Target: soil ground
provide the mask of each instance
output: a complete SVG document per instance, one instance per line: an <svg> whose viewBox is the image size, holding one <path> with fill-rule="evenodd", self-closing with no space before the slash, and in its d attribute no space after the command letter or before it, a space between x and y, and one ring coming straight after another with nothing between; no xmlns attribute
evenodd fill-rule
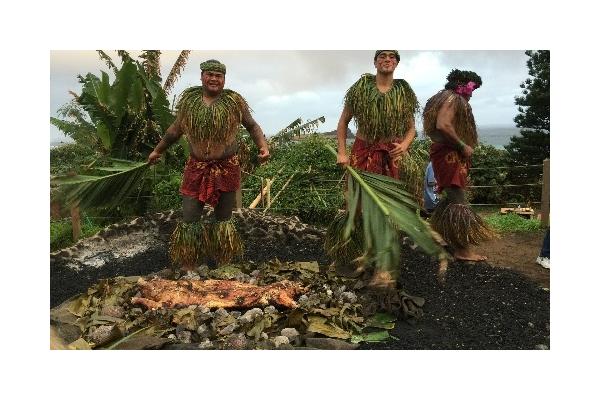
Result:
<svg viewBox="0 0 600 400"><path fill-rule="evenodd" d="M539 266L535 261L540 251L544 236L545 231L537 231L533 232L518 232L502 234L501 239L488 242L479 247L479 252L488 257L488 263L497 267L510 269L520 273L546 288L550 288L550 271Z"/></svg>

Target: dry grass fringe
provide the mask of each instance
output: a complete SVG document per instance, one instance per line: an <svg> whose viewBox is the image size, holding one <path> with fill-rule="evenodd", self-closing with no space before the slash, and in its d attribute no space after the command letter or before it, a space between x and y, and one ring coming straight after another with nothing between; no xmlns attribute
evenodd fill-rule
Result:
<svg viewBox="0 0 600 400"><path fill-rule="evenodd" d="M242 119L242 114L245 110L249 110L248 105L242 96L232 90L224 89L217 99L211 105L207 106L203 101L203 89L200 85L185 90L182 94L177 106L182 130L192 141L207 141L209 145L216 143L226 143L236 135Z"/></svg>
<svg viewBox="0 0 600 400"><path fill-rule="evenodd" d="M185 266L193 266L198 265L204 255L204 250L202 244L202 240L204 236L204 225L198 222L192 223L179 222L171 236L169 247L169 253L172 265Z"/></svg>
<svg viewBox="0 0 600 400"><path fill-rule="evenodd" d="M231 220L222 222L210 223L205 225L203 241L206 257L212 258L219 264L223 264L231 262L234 258L242 256L244 249L242 240L235 226Z"/></svg>
<svg viewBox="0 0 600 400"><path fill-rule="evenodd" d="M409 128L419 108L417 97L408 83L401 79L395 79L392 87L387 93L383 94L377 89L374 74L365 74L348 89L345 98L345 103L353 113L358 130L369 143L403 136Z"/></svg>
<svg viewBox="0 0 600 400"><path fill-rule="evenodd" d="M442 90L428 100L423 111L423 122L424 132L429 135L437 131L436 125L439 110L446 101L450 101L454 103L455 114L453 122L453 125L458 137L468 145L474 147L478 142L478 138L476 126L471 106L466 99L450 90Z"/></svg>
<svg viewBox="0 0 600 400"><path fill-rule="evenodd" d="M450 203L444 198L438 205L431 217L430 222L432 228L440 234L448 244L456 248L464 248L470 245L478 245L483 242L496 238L497 234L486 224L482 218L473 211L469 205L463 204Z"/></svg>
<svg viewBox="0 0 600 400"><path fill-rule="evenodd" d="M324 243L324 248L327 254L336 265L350 265L358 263L364 251L364 238L362 224L360 217L356 219L355 226L348 239L344 239L344 232L349 213L345 211L337 214L328 228Z"/></svg>

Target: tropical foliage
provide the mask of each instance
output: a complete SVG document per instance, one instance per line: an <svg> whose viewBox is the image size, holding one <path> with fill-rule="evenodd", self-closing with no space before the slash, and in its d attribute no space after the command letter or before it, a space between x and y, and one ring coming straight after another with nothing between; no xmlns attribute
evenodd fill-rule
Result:
<svg viewBox="0 0 600 400"><path fill-rule="evenodd" d="M84 168L79 168L76 172L82 175L56 176L51 184L60 186L68 205L78 204L83 207L104 206L115 207L136 190L138 194L151 192L149 187L142 187L144 174L147 169L144 160L160 140L163 133L175 119L165 89L170 89L185 64L189 51L182 51L165 84L165 88L161 87L160 50L146 50L140 56L141 62L134 60L126 51L118 50L122 65L118 67L104 51L99 51L100 58L104 60L114 75L114 80L111 84L109 73L102 71L99 77L91 73L78 77L82 87L81 94L72 93L74 100L59 110L59 116L65 119L51 118L51 122L80 145L96 150L100 156ZM173 146L173 152L181 151L181 146Z"/></svg>
<svg viewBox="0 0 600 400"><path fill-rule="evenodd" d="M343 205L343 171L333 162L325 144L333 142L319 135L313 134L300 141L273 148L271 160L266 164L258 167L249 175L245 175L243 197L243 203L246 207L252 202L265 184L267 179L274 179L271 189L271 202L270 211L287 215L297 215L301 220L311 223L328 223ZM268 206L265 200L259 204L258 208L264 208Z"/></svg>

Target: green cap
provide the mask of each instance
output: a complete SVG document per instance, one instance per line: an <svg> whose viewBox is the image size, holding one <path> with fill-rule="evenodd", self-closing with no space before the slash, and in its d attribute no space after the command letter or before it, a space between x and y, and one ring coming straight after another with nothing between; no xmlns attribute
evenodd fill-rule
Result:
<svg viewBox="0 0 600 400"><path fill-rule="evenodd" d="M220 72L224 74L226 73L226 66L217 60L211 59L200 64L200 68L202 72L207 71Z"/></svg>

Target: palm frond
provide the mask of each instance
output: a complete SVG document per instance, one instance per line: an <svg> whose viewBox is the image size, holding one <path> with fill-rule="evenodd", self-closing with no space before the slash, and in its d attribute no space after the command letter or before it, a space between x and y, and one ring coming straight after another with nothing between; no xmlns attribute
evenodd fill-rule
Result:
<svg viewBox="0 0 600 400"><path fill-rule="evenodd" d="M105 52L101 50L97 50L97 51L99 54L100 59L104 60L107 63L108 67L112 69L115 73L117 72L117 68L115 64L114 64L112 60Z"/></svg>
<svg viewBox="0 0 600 400"><path fill-rule="evenodd" d="M68 206L73 206L78 205L82 208L101 206L114 207L122 203L125 197L132 193L138 187L149 167L148 163L113 159L113 165L109 167L98 168L96 169L115 173L103 176L82 175L62 176L56 177L51 180L51 184L59 187L60 191L64 191L65 201Z"/></svg>
<svg viewBox="0 0 600 400"><path fill-rule="evenodd" d="M386 176L370 173L347 166L349 175L348 188L348 217L344 234L345 239L349 239L355 226L354 216L360 212L364 237L364 252L381 269L393 269L398 267L400 259L400 232L405 233L409 237L425 252L431 255L435 254L442 255L444 251L435 240L429 226L418 214L419 206L410 193L402 189L400 181ZM337 154L330 145L325 145L332 153Z"/></svg>
<svg viewBox="0 0 600 400"><path fill-rule="evenodd" d="M117 53L122 60L122 62L132 61L133 60L127 51L123 50L117 50Z"/></svg>
<svg viewBox="0 0 600 400"><path fill-rule="evenodd" d="M164 84L163 89L166 94L168 94L181 74L181 73L185 67L188 58L191 51L189 50L183 50L180 54L172 68Z"/></svg>

